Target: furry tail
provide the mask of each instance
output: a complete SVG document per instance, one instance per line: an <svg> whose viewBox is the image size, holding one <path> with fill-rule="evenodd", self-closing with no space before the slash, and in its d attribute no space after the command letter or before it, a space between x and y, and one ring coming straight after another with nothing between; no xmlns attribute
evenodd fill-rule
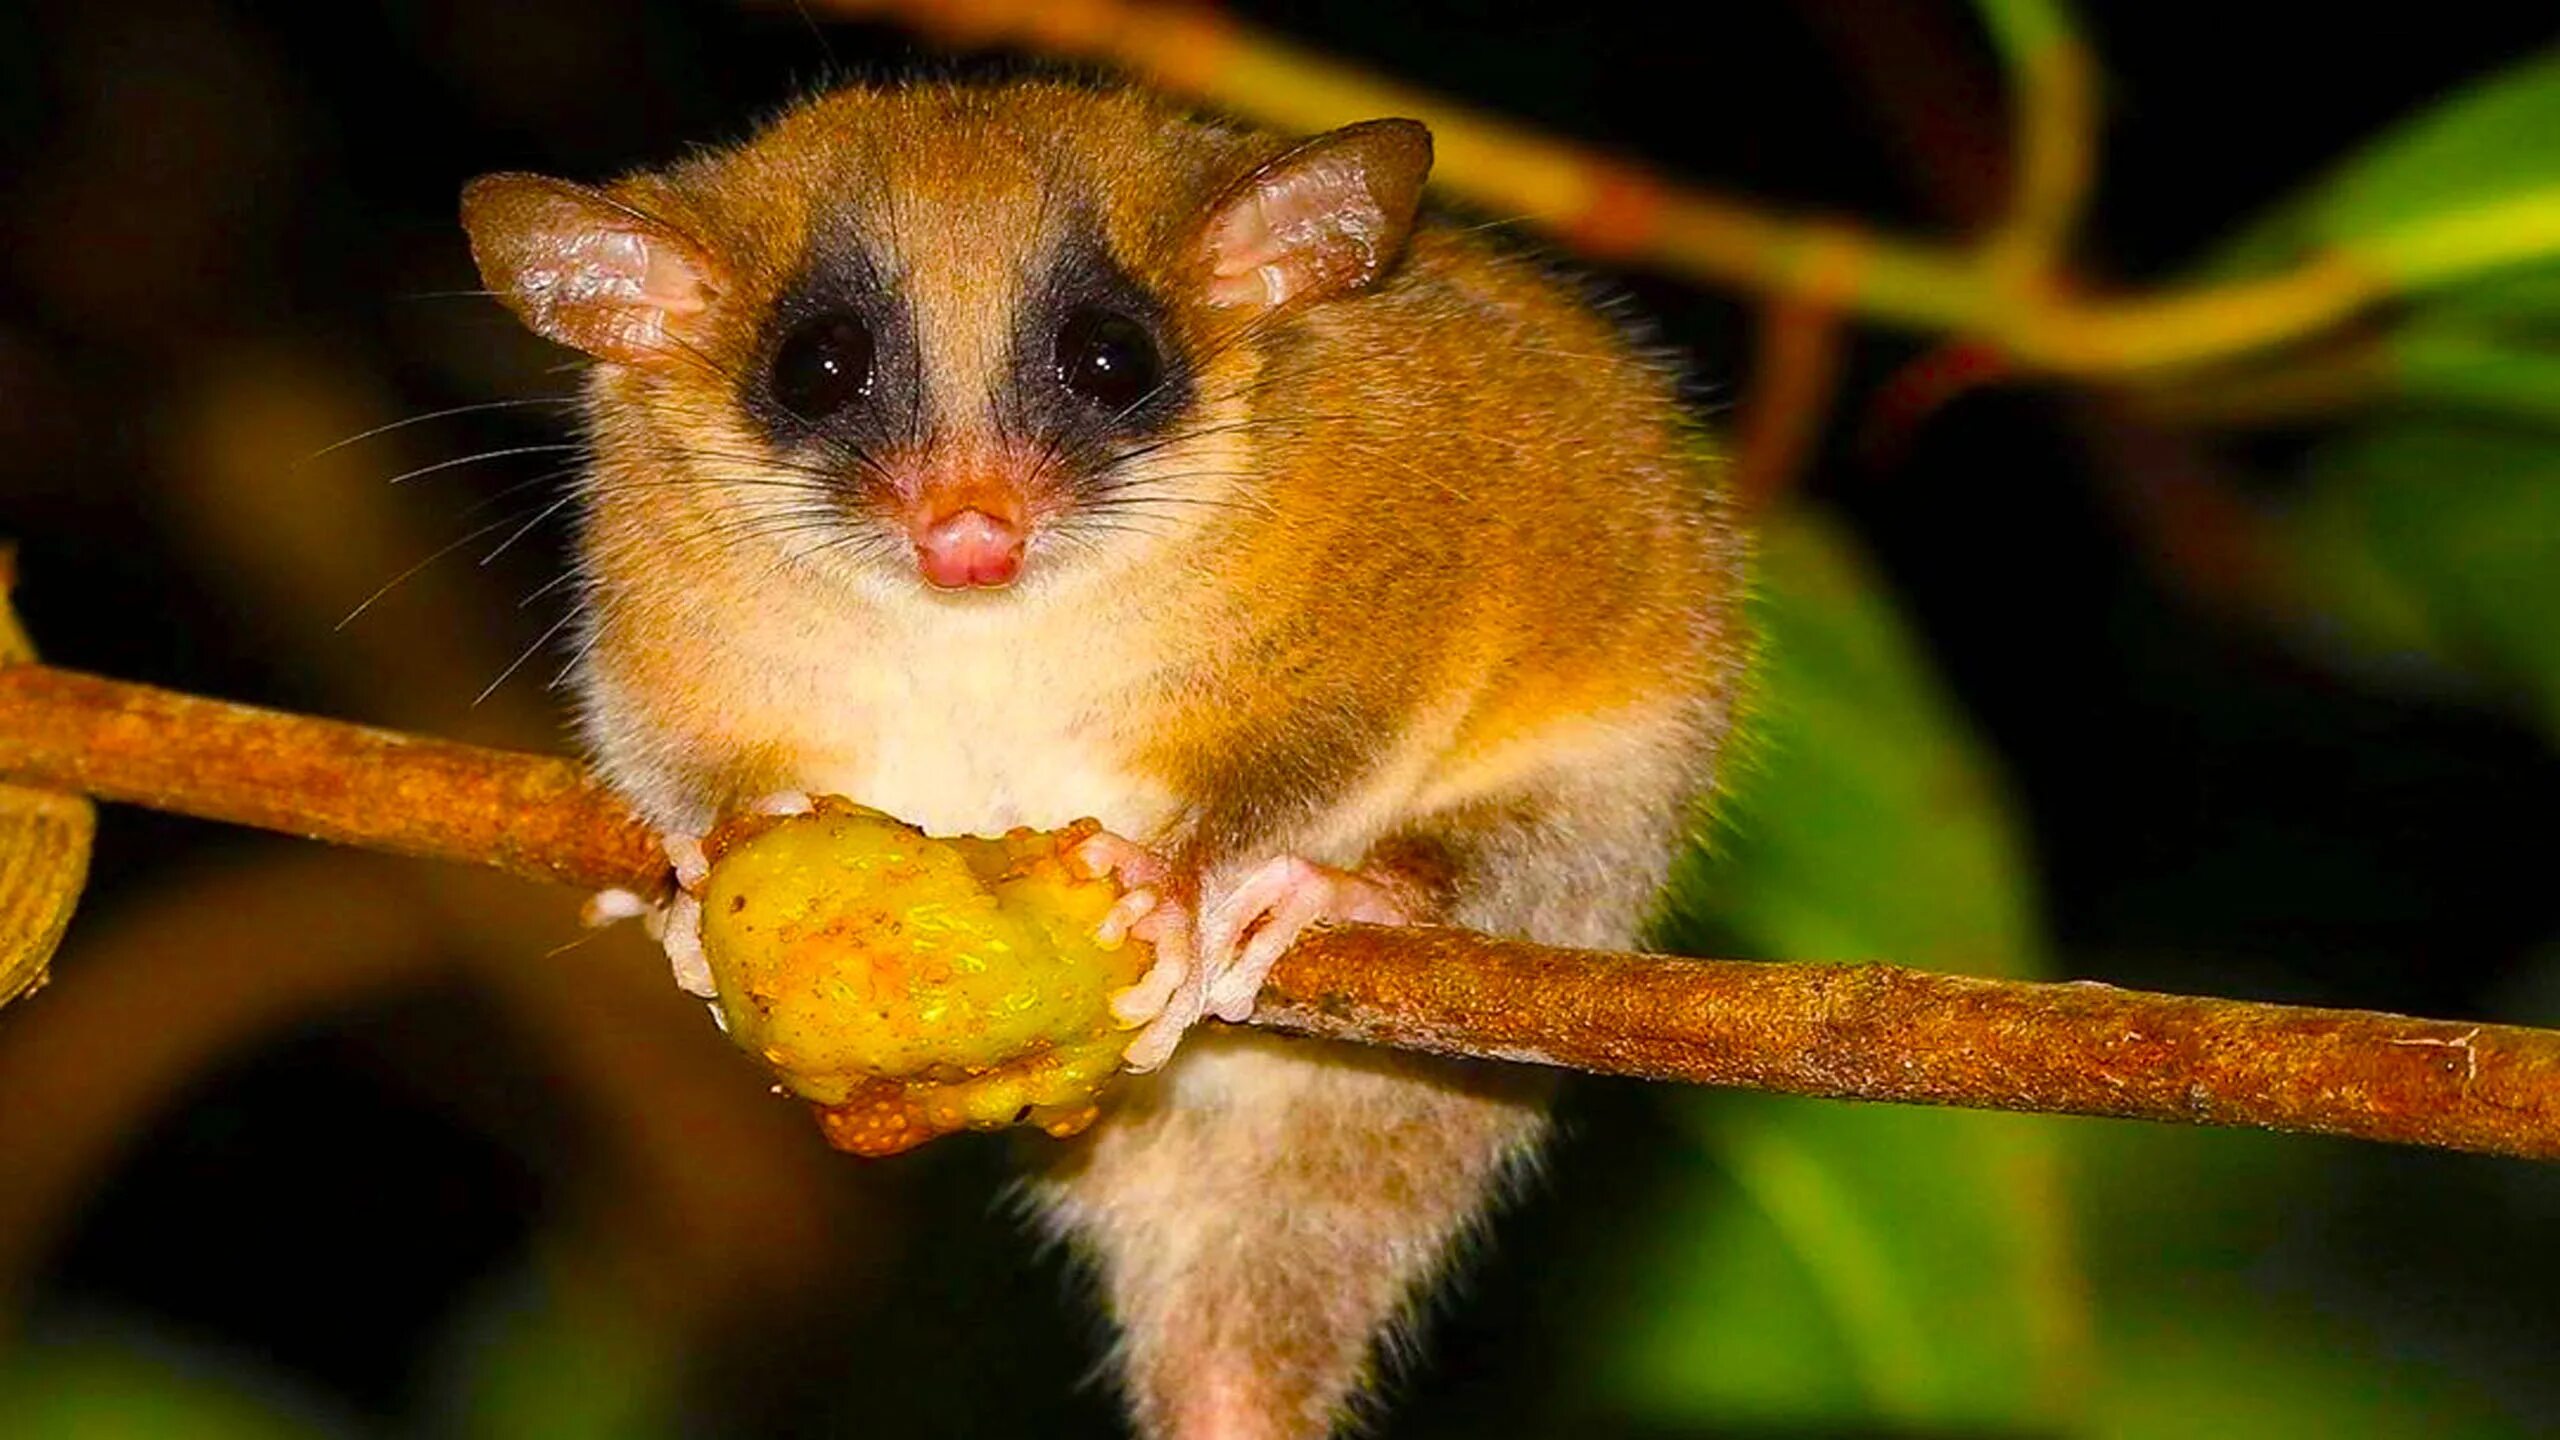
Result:
<svg viewBox="0 0 2560 1440"><path fill-rule="evenodd" d="M1155 1440L1318 1440L1345 1418L1373 1369L1376 1344L1542 1134L1545 1080L1522 1070L1465 1067L1273 1036L1196 1034L1169 1069L1112 1115L1038 1192L1050 1222L1095 1260L1122 1339L1121 1372L1141 1432Z"/></svg>

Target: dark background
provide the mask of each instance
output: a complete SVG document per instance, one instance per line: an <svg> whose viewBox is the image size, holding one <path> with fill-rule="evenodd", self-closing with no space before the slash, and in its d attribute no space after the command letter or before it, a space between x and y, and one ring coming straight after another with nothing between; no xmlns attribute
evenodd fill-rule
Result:
<svg viewBox="0 0 2560 1440"><path fill-rule="evenodd" d="M549 408L455 415L296 469L286 441L231 433L261 403L326 441L408 413L567 390L571 376L474 289L453 206L465 178L502 167L596 178L726 137L831 74L893 75L952 65L890 29L807 22L786 6L577 3L274 7L147 1L25 4L1 13L0 526L21 546L20 610L53 661L190 690L541 747L561 747L553 591L566 537L554 515L483 567L509 523L449 555L342 631L330 625L411 560L558 490L551 453L499 458L380 487L401 469L564 436ZM2249 491L2280 488L2299 433L2200 443L2147 433L2096 397L2014 386L1957 401L1881 462L1840 429L1802 484L1851 519L2009 779L2029 825L2054 947L2068 973L2142 986L2466 1016L2560 1022L2550 951L2560 769L2543 734L2458 690L2369 683L2231 616L2157 542L2158 495L2197 472ZM236 1035L104 1135L48 1123L53 1080L16 1071L0 1177L42 1164L90 1177L10 1253L0 1331L25 1352L138 1333L174 1366L221 1366L340 1431L471 1429L450 1377L532 1271L612 1272L552 1232L612 1229L592 1092L486 973L421 963L414 982L360 988ZM1997 199L1999 75L1960 6L1746 3L1707 8L1327 4L1237 9L1306 43L1722 189L1901 227L1959 229ZM813 1246L808 1263L697 1260L702 1295L650 1301L687 1340L662 1358L694 1433L1109 1434L1108 1398L1083 1380L1099 1338L1062 1260L1022 1242L1000 1199L1004 1146L966 1140L880 1168L808 1154L782 1162L818 1225L860 1229ZM2531 7L2440 5L2361 25L2307 6L2094 6L2083 18L2108 74L2102 177L2083 252L2104 280L2159 279L2393 119L2554 37ZM2298 1139L2320 1169L2310 1207L2182 1262L2304 1291L2474 1392L2519 1433L2559 1429L2556 1188L2532 1167ZM1388 1435L1608 1433L1551 1373L1577 1270L1652 1176L1652 1098L1641 1087L1586 1083L1566 1103L1573 1136L1444 1319ZM88 931L283 847L164 816L107 813L90 898L59 985L79 984ZM1735 300L1632 274L1618 280L1692 362L1701 408L1725 415L1749 392L1748 312ZM1853 356L1846 409L1919 347L1874 335ZM670 1213L746 1223L702 1248L746 1253L782 1241L710 1202ZM0 1018L0 1051L48 1020L44 1000ZM572 937L563 919L527 942L528 956ZM530 647L487 705L466 702ZM285 550L321 557L278 580Z"/></svg>

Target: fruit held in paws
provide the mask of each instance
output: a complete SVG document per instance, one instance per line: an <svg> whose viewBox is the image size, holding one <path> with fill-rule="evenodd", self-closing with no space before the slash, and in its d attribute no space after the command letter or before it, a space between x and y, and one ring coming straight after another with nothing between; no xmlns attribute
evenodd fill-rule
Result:
<svg viewBox="0 0 2560 1440"><path fill-rule="evenodd" d="M1051 834L1019 829L1000 839L930 837L891 817L830 797L804 815L734 817L705 839L711 870L700 886L701 937L730 1037L769 1066L788 1089L814 1102L831 1143L862 1155L889 1155L951 1131L1031 1124L1062 1137L1087 1126L1130 1038L1111 1017L1108 998L1147 971L1150 947L1132 940L1107 949L1093 935L1119 888L1072 874L1061 856L1099 829L1088 821Z"/></svg>

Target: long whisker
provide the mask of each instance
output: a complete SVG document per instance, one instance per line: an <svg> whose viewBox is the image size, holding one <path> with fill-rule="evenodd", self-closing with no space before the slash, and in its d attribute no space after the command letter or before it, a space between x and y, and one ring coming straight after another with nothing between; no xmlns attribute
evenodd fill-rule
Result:
<svg viewBox="0 0 2560 1440"><path fill-rule="evenodd" d="M551 469L510 483L465 507L452 518L467 520L518 497L529 491L553 484L577 474L579 468L573 465Z"/></svg>
<svg viewBox="0 0 2560 1440"><path fill-rule="evenodd" d="M572 452L582 448L579 444L571 442L515 446L479 452L421 466L391 478L387 483L394 485L404 484L425 476L479 462L531 454Z"/></svg>
<svg viewBox="0 0 2560 1440"><path fill-rule="evenodd" d="M441 559L485 536L519 520L523 512L513 511L473 530L444 545L391 578L369 595L332 627L333 631L342 631L395 588Z"/></svg>
<svg viewBox="0 0 2560 1440"><path fill-rule="evenodd" d="M545 685L545 690L555 690L564 685L590 652L595 648L601 637L601 627L590 627L577 646Z"/></svg>
<svg viewBox="0 0 2560 1440"><path fill-rule="evenodd" d="M575 495L564 495L541 509L496 545L477 562L478 567L485 568L496 561L503 553L544 522L574 501Z"/></svg>
<svg viewBox="0 0 2560 1440"><path fill-rule="evenodd" d="M561 406L575 404L575 397L528 397L479 402L442 408L375 426L339 440L293 462L293 468L299 468L345 448L379 436L415 425L457 416L506 409L540 406Z"/></svg>
<svg viewBox="0 0 2560 1440"><path fill-rule="evenodd" d="M580 571L574 565L534 589L519 601L516 608L525 609L564 585L576 582L580 577Z"/></svg>
<svg viewBox="0 0 2560 1440"><path fill-rule="evenodd" d="M494 679L470 702L474 708L485 701L536 653L574 619L578 613L575 609L565 613L530 644Z"/></svg>

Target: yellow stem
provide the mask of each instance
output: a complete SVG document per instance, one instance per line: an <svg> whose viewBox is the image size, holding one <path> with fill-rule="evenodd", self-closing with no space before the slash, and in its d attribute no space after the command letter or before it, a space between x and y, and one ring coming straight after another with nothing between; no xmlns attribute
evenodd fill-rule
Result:
<svg viewBox="0 0 2560 1440"><path fill-rule="evenodd" d="M1202 10L1131 0L819 0L835 14L896 18L958 45L1017 44L1123 67L1170 91L1296 133L1387 115L1417 117L1435 130L1438 188L1499 218L1527 221L1604 260L1647 265L1711 285L1827 304L1870 322L1981 339L2006 350L2016 368L2087 378L2124 378L2239 359L2317 337L2400 293L2560 253L2560 194L2529 195L2359 241L2352 250L2312 255L2276 275L2121 298L2087 300L2058 280L2054 263L2089 184L2093 64L2057 8L2040 0L2001 0L1986 12L2020 79L2021 129L2019 186L2007 221L1970 248L1885 233L1846 220L1793 217L1666 180L1641 166L1555 141L1530 129L1339 63Z"/></svg>

